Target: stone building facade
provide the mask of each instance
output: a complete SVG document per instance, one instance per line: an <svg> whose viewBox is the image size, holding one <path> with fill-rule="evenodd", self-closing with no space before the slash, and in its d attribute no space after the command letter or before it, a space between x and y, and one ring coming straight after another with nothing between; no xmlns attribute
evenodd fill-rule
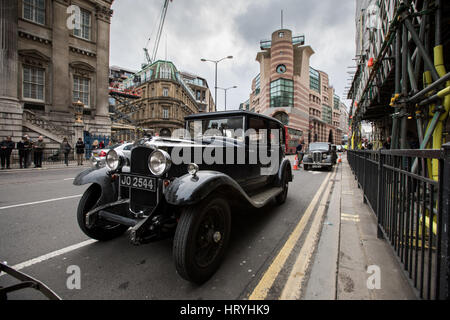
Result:
<svg viewBox="0 0 450 320"><path fill-rule="evenodd" d="M138 107L138 111L132 114L131 118L137 126L150 132L154 135L163 136L171 136L174 130L184 127L184 117L194 113L215 111L215 106L207 83L205 79L186 72L179 72L173 63L169 61L158 60L130 77L122 83L122 91L132 90L142 97L133 103Z"/></svg>
<svg viewBox="0 0 450 320"><path fill-rule="evenodd" d="M48 146L57 146L65 136L73 142L87 132L95 134L110 135L110 121L108 111L108 88L110 21L112 13L111 6L113 0L1 0L0 5L1 23L0 30L0 41L3 45L0 56L0 139L11 134L14 141L18 141L22 135L29 134L32 138L40 135L44 136ZM84 105L83 110L82 123L76 123L74 102L81 101Z"/></svg>
<svg viewBox="0 0 450 320"><path fill-rule="evenodd" d="M330 85L328 75L324 72L310 67L310 58L314 51L309 45L304 45L304 36L293 36L291 30L285 29L274 31L270 40L260 41L261 51L255 56L260 65L260 73L252 80L252 90L249 100L241 104L241 108L274 117L293 128L302 131L305 143L317 141L328 141L340 144L341 139L340 120L340 109L334 107L334 88Z"/></svg>

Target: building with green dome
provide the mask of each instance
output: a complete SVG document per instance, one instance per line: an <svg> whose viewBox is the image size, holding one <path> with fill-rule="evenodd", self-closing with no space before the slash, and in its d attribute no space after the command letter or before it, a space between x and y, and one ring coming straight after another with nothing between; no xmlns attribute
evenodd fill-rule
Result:
<svg viewBox="0 0 450 320"><path fill-rule="evenodd" d="M122 84L124 90L135 88L139 92L141 97L135 103L141 105L138 111L131 116L135 123L142 128L147 129L155 135L164 136L170 136L175 129L184 128L184 116L201 112L212 112L216 110L209 88L205 79L195 75L185 72L180 72L172 62L168 61L159 60L146 66L141 70L125 80Z"/></svg>

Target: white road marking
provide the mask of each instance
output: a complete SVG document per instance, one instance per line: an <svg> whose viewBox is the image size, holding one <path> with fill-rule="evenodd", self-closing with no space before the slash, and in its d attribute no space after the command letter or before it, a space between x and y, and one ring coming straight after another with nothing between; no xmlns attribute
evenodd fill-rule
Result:
<svg viewBox="0 0 450 320"><path fill-rule="evenodd" d="M91 244L97 242L97 240L91 239L80 243L72 245L68 247L58 250L52 252L33 259L12 266L12 268L16 270L20 270L24 268L29 267L33 265L50 259L67 253L83 247ZM2 273L0 276L4 275Z"/></svg>
<svg viewBox="0 0 450 320"><path fill-rule="evenodd" d="M76 178L67 178L62 180L65 180L63 181L73 180Z"/></svg>
<svg viewBox="0 0 450 320"><path fill-rule="evenodd" d="M19 204L1 207L0 206L0 210L3 210L17 207L28 206L38 204L46 203L50 202L63 200L75 198L80 197L83 195L81 194L77 195L76 195L58 198L51 199L38 201L26 203Z"/></svg>

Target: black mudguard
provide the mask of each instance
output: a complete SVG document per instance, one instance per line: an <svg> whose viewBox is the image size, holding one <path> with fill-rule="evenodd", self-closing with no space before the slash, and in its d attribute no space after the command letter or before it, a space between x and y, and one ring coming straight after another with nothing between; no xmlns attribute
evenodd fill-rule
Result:
<svg viewBox="0 0 450 320"><path fill-rule="evenodd" d="M227 187L236 192L243 198L247 200L251 205L252 202L243 189L229 176L220 172L212 171L208 171L200 171L194 176L187 174L177 178L173 181L165 191L164 194L166 201L170 204L178 206L183 205L191 205L197 203L207 197L210 193L215 191L218 187Z"/></svg>
<svg viewBox="0 0 450 320"><path fill-rule="evenodd" d="M75 185L98 184L101 188L101 196L99 200L98 205L109 203L117 200L117 194L116 189L111 177L108 173L109 169L105 167L99 169L95 168L91 168L84 171L78 174L74 179L73 184Z"/></svg>
<svg viewBox="0 0 450 320"><path fill-rule="evenodd" d="M284 171L287 170L288 177L288 181L291 182L293 181L293 178L291 164L289 160L287 159L283 159L283 160L279 168L279 169L274 185L277 186L282 186L282 182L283 176Z"/></svg>

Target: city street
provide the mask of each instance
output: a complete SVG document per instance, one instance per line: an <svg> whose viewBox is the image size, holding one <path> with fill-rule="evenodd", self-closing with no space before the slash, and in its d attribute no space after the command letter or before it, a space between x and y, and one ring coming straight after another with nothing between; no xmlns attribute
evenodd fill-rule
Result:
<svg viewBox="0 0 450 320"><path fill-rule="evenodd" d="M177 275L172 258L172 240L168 239L140 246L133 246L126 235L112 241L100 243L85 236L77 225L76 210L79 199L87 186L79 187L72 185L73 179L82 168L71 168L28 171L0 172L0 260L7 261L10 266L20 267L22 271L44 282L64 299L247 299L255 289L263 276L298 224L320 188L332 175L325 170L305 171L294 171L294 181L290 184L287 202L279 207L274 204L249 212L233 212L232 235L227 255L220 269L210 280L201 286L191 284ZM281 294L293 263L305 240L310 223L308 218L306 226L289 253L289 258L281 265L268 294L268 298L278 298ZM72 265L79 266L81 273L81 289L67 289L66 282L68 277L67 268ZM41 295L31 290L23 290L10 296L11 299L42 299ZM0 278L0 286L11 283L10 278L2 274Z"/></svg>

